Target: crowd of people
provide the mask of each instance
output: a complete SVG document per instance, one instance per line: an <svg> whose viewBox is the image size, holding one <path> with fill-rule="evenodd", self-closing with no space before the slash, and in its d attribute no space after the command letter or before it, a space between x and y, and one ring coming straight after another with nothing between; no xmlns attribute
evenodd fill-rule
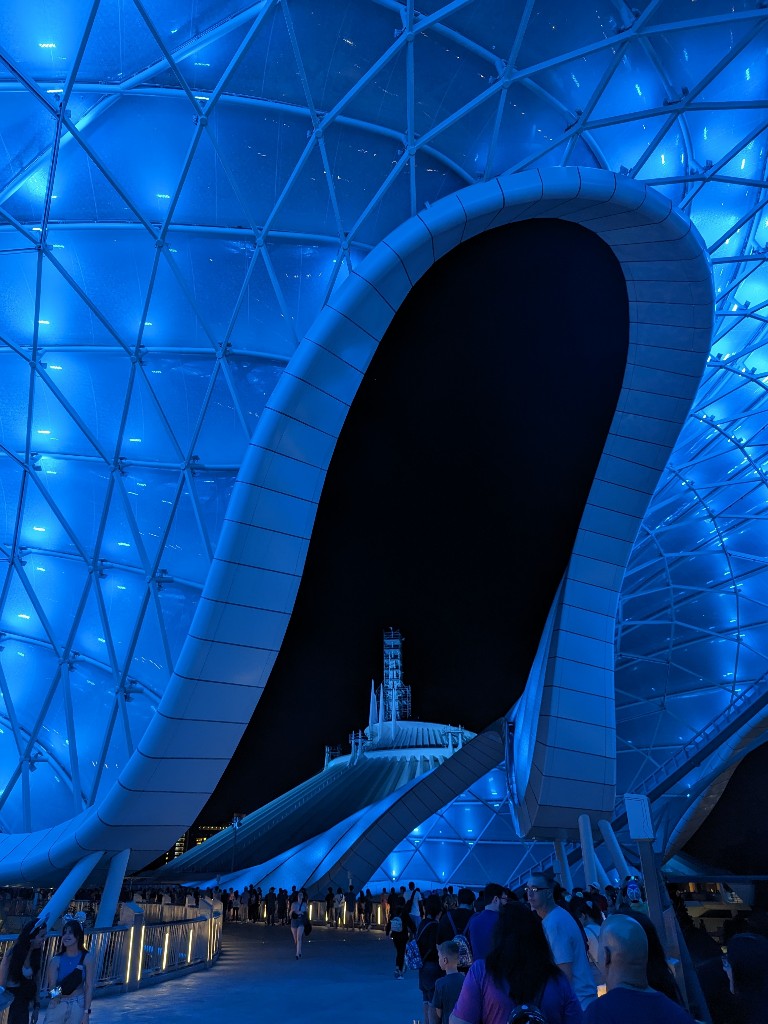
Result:
<svg viewBox="0 0 768 1024"><path fill-rule="evenodd" d="M330 888L315 901L325 905L324 923L330 927L365 930L380 923L394 944L394 978L401 981L409 969L417 971L425 1024L570 1024L689 1024L693 1021L647 910L641 880L629 876L621 887L588 887L567 893L550 875L533 875L519 891L489 882L481 892L446 885L441 891L423 892L414 882L373 895L370 888ZM757 916L738 927L751 929L727 936L727 958L715 940L686 921L682 902L678 908L700 987L699 996L714 1024L764 1024L768 1019L768 923ZM227 921L290 926L296 959L303 956L303 938L311 926L308 895L304 890L249 887L242 892L216 889Z"/></svg>
<svg viewBox="0 0 768 1024"><path fill-rule="evenodd" d="M415 884L381 894L395 953L395 980L401 980L410 966L417 970L425 1024L694 1024L690 1014L645 904L641 880L628 877L621 888L591 886L568 893L549 875L531 875L526 886L516 892L492 882L478 894L468 888L423 894ZM698 1005L711 1015L712 1024L765 1024L768 1017L768 935L740 932L730 937L727 959L713 939L697 929L698 947L693 950L704 1000ZM757 917L745 926L760 929Z"/></svg>

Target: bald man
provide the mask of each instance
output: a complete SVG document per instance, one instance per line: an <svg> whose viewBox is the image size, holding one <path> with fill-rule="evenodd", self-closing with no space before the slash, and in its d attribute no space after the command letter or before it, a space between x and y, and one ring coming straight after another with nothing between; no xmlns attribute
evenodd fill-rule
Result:
<svg viewBox="0 0 768 1024"><path fill-rule="evenodd" d="M620 914L609 917L602 926L600 933L600 960L606 982L607 994L590 1005L585 1011L584 1024L693 1024L693 1018L678 1005L648 985L647 976L648 944L643 927L631 918Z"/></svg>

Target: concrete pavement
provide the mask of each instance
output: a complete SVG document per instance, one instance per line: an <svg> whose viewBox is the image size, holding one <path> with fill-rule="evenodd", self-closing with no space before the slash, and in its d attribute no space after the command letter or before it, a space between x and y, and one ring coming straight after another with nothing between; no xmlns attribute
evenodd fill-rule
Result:
<svg viewBox="0 0 768 1024"><path fill-rule="evenodd" d="M221 957L215 967L143 988L128 994L95 998L90 1024L177 1024L200 1021L210 1024L407 1024L422 1020L422 1006L416 972L408 972L404 981L394 981L394 947L382 931L356 932L315 927L299 961L295 960L289 927L229 923L224 926Z"/></svg>

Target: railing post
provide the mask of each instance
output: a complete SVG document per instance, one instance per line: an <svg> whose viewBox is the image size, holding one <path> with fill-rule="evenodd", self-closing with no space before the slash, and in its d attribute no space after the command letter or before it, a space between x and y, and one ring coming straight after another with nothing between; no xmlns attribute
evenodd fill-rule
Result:
<svg viewBox="0 0 768 1024"><path fill-rule="evenodd" d="M126 942L124 948L121 978L126 990L137 989L140 983L143 963L143 948L144 914L143 908L134 903L126 903L121 907L120 918L120 924L128 926Z"/></svg>
<svg viewBox="0 0 768 1024"><path fill-rule="evenodd" d="M214 922L213 916L214 912L213 902L200 896L198 907L198 916L205 916L206 920L204 924L196 929L195 940L195 947L193 953L194 961L209 962L213 957L212 944L212 930Z"/></svg>

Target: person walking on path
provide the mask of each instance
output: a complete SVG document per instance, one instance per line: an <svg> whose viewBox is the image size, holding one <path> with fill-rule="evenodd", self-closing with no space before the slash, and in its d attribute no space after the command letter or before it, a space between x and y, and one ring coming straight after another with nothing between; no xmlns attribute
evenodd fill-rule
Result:
<svg viewBox="0 0 768 1024"><path fill-rule="evenodd" d="M302 889L297 893L295 898L290 907L290 919L291 931L294 942L296 958L297 960L302 958L302 942L304 935L308 912L308 903L306 890Z"/></svg>
<svg viewBox="0 0 768 1024"><path fill-rule="evenodd" d="M404 976L404 956L407 943L414 933L413 924L403 902L399 901L390 904L390 916L385 929L386 935L391 935L395 949L395 971L394 976L396 980L401 980Z"/></svg>
<svg viewBox="0 0 768 1024"><path fill-rule="evenodd" d="M271 887L265 897L266 917L266 925L275 926L275 919L277 903L277 899L274 887Z"/></svg>

